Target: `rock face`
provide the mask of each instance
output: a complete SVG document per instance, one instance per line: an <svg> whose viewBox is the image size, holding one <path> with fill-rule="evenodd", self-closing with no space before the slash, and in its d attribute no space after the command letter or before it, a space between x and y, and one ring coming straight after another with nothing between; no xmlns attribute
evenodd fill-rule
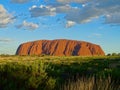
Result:
<svg viewBox="0 0 120 90"><path fill-rule="evenodd" d="M57 40L41 40L30 42L24 43L19 46L16 52L16 55L40 55L44 54L46 55L61 56L96 56L100 55L101 56L106 54L104 52L99 45L94 44L87 42L82 41L70 40L63 39L59 39Z"/></svg>

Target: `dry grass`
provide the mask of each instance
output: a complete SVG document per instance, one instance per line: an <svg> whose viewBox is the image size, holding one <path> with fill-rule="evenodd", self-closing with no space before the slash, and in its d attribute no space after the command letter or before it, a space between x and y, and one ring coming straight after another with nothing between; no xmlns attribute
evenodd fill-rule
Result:
<svg viewBox="0 0 120 90"><path fill-rule="evenodd" d="M113 84L111 80L111 79L110 75L109 77L105 79L101 78L97 79L99 78L96 79L95 77L87 78L85 78L83 77L79 79L76 81L70 80L67 82L65 82L65 84L61 86L60 90L120 90L120 85L116 87L114 86L113 88Z"/></svg>

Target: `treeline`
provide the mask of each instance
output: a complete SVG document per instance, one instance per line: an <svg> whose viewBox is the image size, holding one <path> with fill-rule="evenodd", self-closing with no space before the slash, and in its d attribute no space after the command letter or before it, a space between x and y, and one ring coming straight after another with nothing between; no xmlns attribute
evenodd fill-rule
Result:
<svg viewBox="0 0 120 90"><path fill-rule="evenodd" d="M16 55L4 54L0 54L1 57L5 57L16 56Z"/></svg>
<svg viewBox="0 0 120 90"><path fill-rule="evenodd" d="M107 56L120 56L120 53L108 53Z"/></svg>
<svg viewBox="0 0 120 90"><path fill-rule="evenodd" d="M120 53L109 53L105 56L120 56ZM16 56L16 55L4 54L0 54L1 57L7 57L12 56ZM42 54L43 55L30 55L33 56L40 56L41 57L48 56L50 55L46 55ZM21 56L25 56L27 55L23 55Z"/></svg>

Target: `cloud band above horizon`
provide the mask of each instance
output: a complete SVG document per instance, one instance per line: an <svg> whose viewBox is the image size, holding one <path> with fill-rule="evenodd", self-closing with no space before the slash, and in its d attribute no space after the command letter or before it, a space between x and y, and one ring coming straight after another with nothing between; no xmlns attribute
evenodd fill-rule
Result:
<svg viewBox="0 0 120 90"><path fill-rule="evenodd" d="M28 8L29 14L32 16L28 19L34 18L38 19L39 17L46 18L46 16L49 17L56 17L56 15L61 14L65 15L64 19L66 20L66 25L64 25L68 28L74 26L76 24L82 24L94 21L96 19L104 18L102 19L105 21L101 21L105 24L120 25L120 1L118 0L112 1L114 0L55 0L54 4L51 0L43 0L44 2L44 4L40 4L39 6L34 4L33 6L29 7ZM1 12L0 19L0 28L6 27L7 25L13 21L12 16L13 18L12 14L8 13L6 9L5 9L3 5L0 5L0 14ZM20 4L29 3L30 0L11 0L12 3L18 3ZM29 27L32 26L32 27L27 29L31 29L33 27L34 30L34 26L36 27L36 28L40 27L37 25L35 26L35 25L31 24L31 25L26 24L28 28ZM23 25L20 26L25 26L25 22ZM34 0L38 2L40 1L38 0Z"/></svg>

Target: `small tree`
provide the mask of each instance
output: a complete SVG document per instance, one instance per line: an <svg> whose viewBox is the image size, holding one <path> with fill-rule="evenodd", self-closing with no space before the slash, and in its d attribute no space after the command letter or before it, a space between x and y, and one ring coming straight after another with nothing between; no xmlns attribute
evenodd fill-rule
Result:
<svg viewBox="0 0 120 90"><path fill-rule="evenodd" d="M108 55L107 53L107 56L111 56L110 52Z"/></svg>
<svg viewBox="0 0 120 90"><path fill-rule="evenodd" d="M117 54L116 53L112 53L112 56L117 56Z"/></svg>
<svg viewBox="0 0 120 90"><path fill-rule="evenodd" d="M118 56L120 56L120 53L118 53Z"/></svg>

